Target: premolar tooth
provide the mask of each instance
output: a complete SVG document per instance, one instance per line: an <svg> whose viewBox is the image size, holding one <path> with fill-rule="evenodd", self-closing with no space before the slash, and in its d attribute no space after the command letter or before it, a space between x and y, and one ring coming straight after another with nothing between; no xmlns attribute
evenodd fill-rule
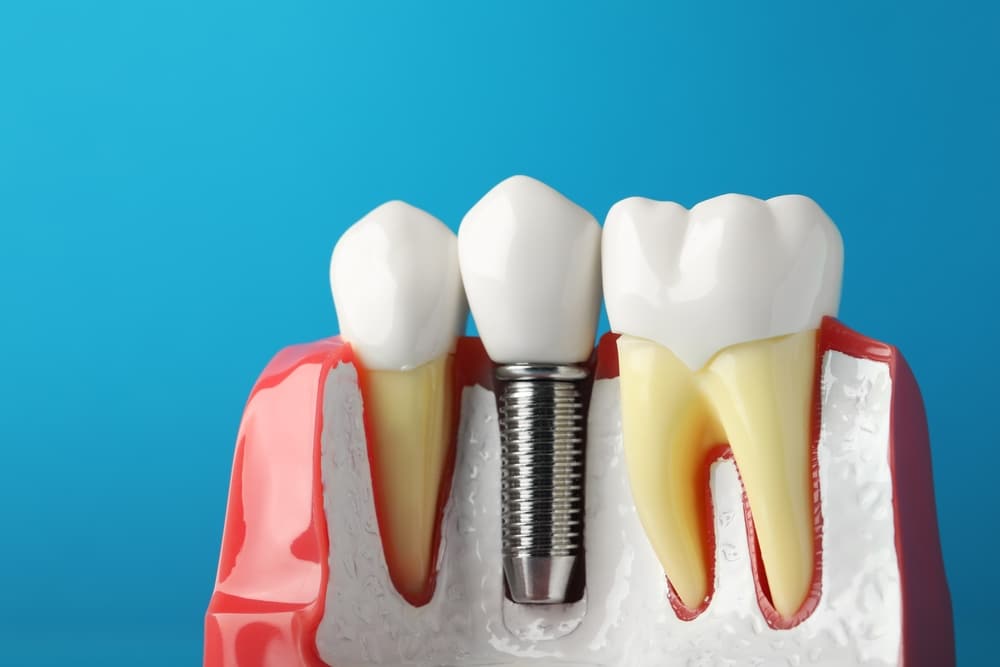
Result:
<svg viewBox="0 0 1000 667"><path fill-rule="evenodd" d="M624 441L635 498L645 528L681 601L690 608L701 607L710 586L703 536L708 529L701 475L709 446L730 443L745 485L775 609L786 618L794 615L808 594L814 566L809 419L815 368L815 331L824 315L837 314L843 251L838 231L813 201L795 195L764 201L738 195L727 195L701 203L688 212L677 204L633 198L614 205L605 224L603 248L604 290L612 329L623 334L619 342Z"/></svg>
<svg viewBox="0 0 1000 667"><path fill-rule="evenodd" d="M456 337L462 333L468 315L458 267L456 237L442 222L422 211L397 200L378 207L346 231L334 249L330 268L331 284L342 335L350 343L366 372L360 374L372 456L372 473L379 524L388 570L396 589L413 604L427 602L434 563L433 549L439 510L439 499L452 438L452 353Z"/></svg>

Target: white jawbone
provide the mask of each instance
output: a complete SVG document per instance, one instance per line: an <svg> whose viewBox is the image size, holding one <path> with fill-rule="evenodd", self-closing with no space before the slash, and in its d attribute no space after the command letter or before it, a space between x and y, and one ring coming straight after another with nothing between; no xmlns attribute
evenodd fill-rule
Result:
<svg viewBox="0 0 1000 667"><path fill-rule="evenodd" d="M821 430L818 457L824 527L821 600L811 616L791 630L770 629L758 608L744 521L742 489L731 458L712 465L711 477L716 542L714 595L708 609L693 621L679 621L670 606L663 571L636 515L623 456L617 379L596 381L590 410L587 473L586 524L587 599L575 605L545 608L513 605L504 598L500 552L499 434L493 394L477 386L464 391L454 483L443 521L440 565L435 596L428 605L414 609L392 587L385 567L373 504L359 390L354 366L343 364L330 372L325 386L324 425L322 436L322 476L330 545L329 582L324 613L315 638L321 658L338 667L385 665L583 665L607 667L661 667L669 665L898 665L901 641L901 596L892 507L893 489L888 459L891 382L888 365L829 351L823 358Z"/></svg>

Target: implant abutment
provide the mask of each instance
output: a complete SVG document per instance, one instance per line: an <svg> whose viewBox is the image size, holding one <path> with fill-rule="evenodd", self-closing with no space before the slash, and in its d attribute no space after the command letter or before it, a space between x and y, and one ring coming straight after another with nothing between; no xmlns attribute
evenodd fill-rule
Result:
<svg viewBox="0 0 1000 667"><path fill-rule="evenodd" d="M578 601L583 596L584 476L587 410L590 370L586 365L521 363L496 366L497 396L501 438L502 548L504 572L509 595L516 604L560 604Z"/></svg>

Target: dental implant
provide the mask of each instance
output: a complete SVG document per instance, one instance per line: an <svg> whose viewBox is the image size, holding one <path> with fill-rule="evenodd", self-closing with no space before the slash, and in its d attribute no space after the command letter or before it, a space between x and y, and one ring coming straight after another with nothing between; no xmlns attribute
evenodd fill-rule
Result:
<svg viewBox="0 0 1000 667"><path fill-rule="evenodd" d="M589 367L601 297L600 256L601 227L589 213L540 181L516 175L495 186L465 216L458 232L459 260L470 308L489 357L494 362L501 445L501 546L507 591L512 601L523 604L561 604L580 600L584 590L584 471Z"/></svg>
<svg viewBox="0 0 1000 667"><path fill-rule="evenodd" d="M503 567L511 597L515 602L545 604L572 602L579 598L577 565L583 552L584 501L583 496L586 414L583 388L589 373L585 366L571 365L510 364L497 366L496 372L501 448L501 506Z"/></svg>

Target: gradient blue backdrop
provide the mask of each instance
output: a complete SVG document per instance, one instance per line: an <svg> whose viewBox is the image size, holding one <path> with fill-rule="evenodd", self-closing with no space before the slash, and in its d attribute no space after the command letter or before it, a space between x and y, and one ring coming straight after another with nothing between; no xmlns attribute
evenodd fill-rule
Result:
<svg viewBox="0 0 1000 667"><path fill-rule="evenodd" d="M684 2L623 6L524 2L336 6L331 2L4 2L0 19L0 663L15 665L194 665L200 661L202 619L214 576L234 439L244 401L260 369L280 347L338 331L326 281L329 251L345 227L387 198L402 198L456 225L467 208L494 183L513 173L534 174L602 217L614 200L636 194L691 203L724 192L811 194L839 224L847 245L842 318L858 330L901 346L922 383L930 414L939 509L963 664L984 664L996 645L998 557L996 455L998 174L1000 170L998 14L989 2L842 2L823 10L810 3Z"/></svg>

